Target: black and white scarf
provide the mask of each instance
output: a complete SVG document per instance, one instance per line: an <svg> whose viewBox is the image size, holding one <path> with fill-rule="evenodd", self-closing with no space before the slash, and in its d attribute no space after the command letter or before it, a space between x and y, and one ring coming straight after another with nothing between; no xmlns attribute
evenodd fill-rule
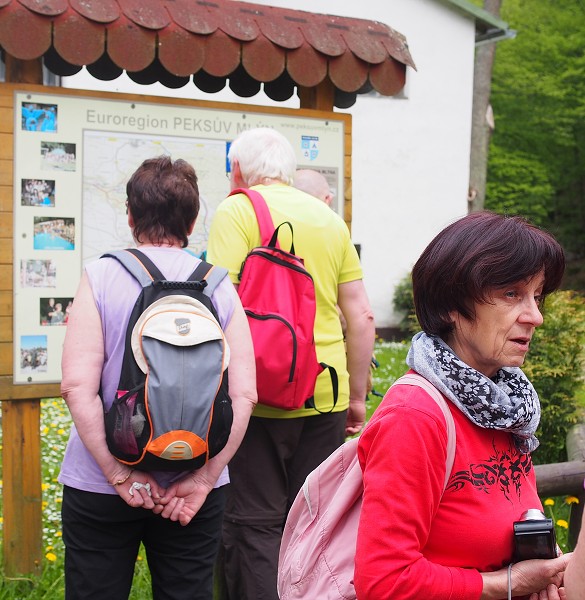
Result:
<svg viewBox="0 0 585 600"><path fill-rule="evenodd" d="M534 434L539 424L541 411L539 398L534 388L521 369L517 367L505 367L500 369L493 378L489 378L462 361L441 338L420 332L414 336L406 361L408 366L424 377L453 402L473 423L483 428L508 431L513 434L515 443L520 452L527 453L534 451L540 443Z"/></svg>

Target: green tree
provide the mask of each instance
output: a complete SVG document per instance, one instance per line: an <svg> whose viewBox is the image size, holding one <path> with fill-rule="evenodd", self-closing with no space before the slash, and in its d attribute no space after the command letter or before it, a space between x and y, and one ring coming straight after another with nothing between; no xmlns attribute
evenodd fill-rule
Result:
<svg viewBox="0 0 585 600"><path fill-rule="evenodd" d="M585 4L580 0L564 0L555 4L550 0L504 0L500 16L519 32L516 38L499 44L494 67L491 97L496 123L490 151L486 207L496 211L525 215L535 222L552 230L559 237L571 260L585 259L585 99Z"/></svg>

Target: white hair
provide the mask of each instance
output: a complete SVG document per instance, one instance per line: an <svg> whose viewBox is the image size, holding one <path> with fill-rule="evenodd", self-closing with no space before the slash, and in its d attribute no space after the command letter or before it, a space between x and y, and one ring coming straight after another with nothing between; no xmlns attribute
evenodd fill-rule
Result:
<svg viewBox="0 0 585 600"><path fill-rule="evenodd" d="M244 131L232 142L228 155L231 169L235 160L238 162L242 177L248 186L259 184L267 177L291 185L296 169L296 159L294 151L289 141L279 132L271 128L256 128Z"/></svg>

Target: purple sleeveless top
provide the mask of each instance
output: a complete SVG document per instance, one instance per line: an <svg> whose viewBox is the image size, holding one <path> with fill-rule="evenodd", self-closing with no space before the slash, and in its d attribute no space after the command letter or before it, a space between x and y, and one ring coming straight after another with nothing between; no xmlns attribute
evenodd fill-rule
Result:
<svg viewBox="0 0 585 600"><path fill-rule="evenodd" d="M104 361L101 380L104 401L107 409L111 406L118 383L124 350L126 327L135 302L141 290L141 286L116 259L103 258L90 264L85 268L101 320L104 340ZM73 424L58 479L60 483L84 491L109 494L117 494L80 439L76 429ZM168 280L185 280L201 261L187 251L177 248L145 246L140 248L154 263ZM236 292L229 278L225 277L213 293L212 298L221 326L225 329L233 314ZM186 473L152 473L160 485L165 487ZM229 482L227 466L216 483L216 488Z"/></svg>

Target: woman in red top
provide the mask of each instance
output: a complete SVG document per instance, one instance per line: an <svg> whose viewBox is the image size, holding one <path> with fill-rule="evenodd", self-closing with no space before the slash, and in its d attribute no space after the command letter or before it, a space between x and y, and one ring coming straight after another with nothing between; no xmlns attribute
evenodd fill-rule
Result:
<svg viewBox="0 0 585 600"><path fill-rule="evenodd" d="M429 380L448 399L456 427L456 456L447 486L443 493L447 440L445 419L436 403L420 388L400 385L390 390L362 434L358 451L364 477L364 496L356 551L355 584L358 600L487 600L523 596L536 600L558 600L568 556L514 562L514 524L528 508L541 509L530 453L539 445L534 434L540 421L540 404L537 394L521 369L535 328L543 322L541 309L544 297L559 288L565 264L562 248L551 235L518 218L484 212L467 215L440 232L421 255L412 272L416 314L423 331L414 337L407 359L408 366Z"/></svg>

